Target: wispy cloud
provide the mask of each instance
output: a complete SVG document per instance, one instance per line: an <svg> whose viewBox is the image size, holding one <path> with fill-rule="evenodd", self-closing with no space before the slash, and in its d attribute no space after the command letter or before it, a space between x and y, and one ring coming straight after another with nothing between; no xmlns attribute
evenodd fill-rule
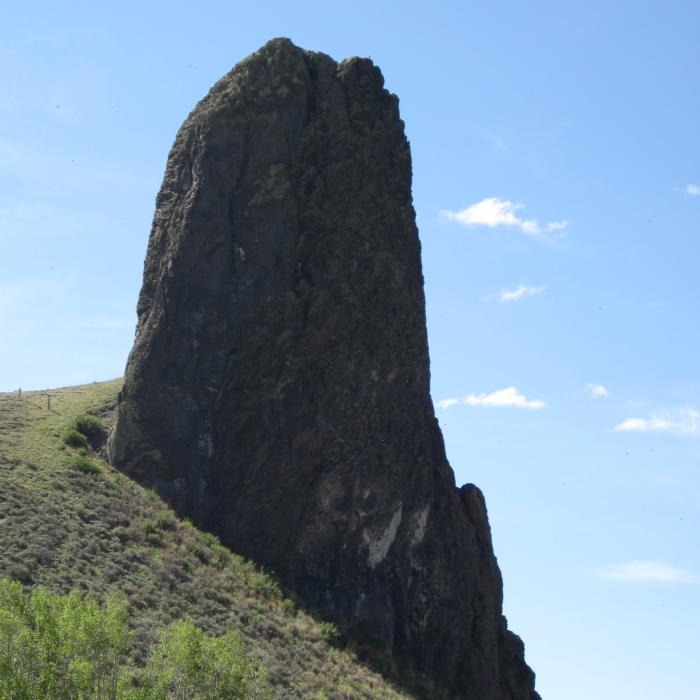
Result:
<svg viewBox="0 0 700 700"><path fill-rule="evenodd" d="M101 316L96 318L82 319L76 324L79 328L89 330L118 330L132 328L137 324L135 318Z"/></svg>
<svg viewBox="0 0 700 700"><path fill-rule="evenodd" d="M693 184L689 184L682 190L687 194L691 196L700 196L700 186Z"/></svg>
<svg viewBox="0 0 700 700"><path fill-rule="evenodd" d="M595 399L600 398L607 397L610 395L608 389L604 385L600 384L586 384L584 389L589 398Z"/></svg>
<svg viewBox="0 0 700 700"><path fill-rule="evenodd" d="M487 394L485 393L479 394L470 394L463 397L455 397L449 398L439 401L435 404L438 409L446 409L459 404L474 406L499 407L512 407L526 409L540 409L544 407L545 403L539 400L529 400L514 387L513 386Z"/></svg>
<svg viewBox="0 0 700 700"><path fill-rule="evenodd" d="M700 435L700 413L690 407L661 415L654 414L647 418L632 417L625 420L614 427L615 432L671 433L675 434L695 436Z"/></svg>
<svg viewBox="0 0 700 700"><path fill-rule="evenodd" d="M136 188L140 189L153 187L155 181L141 173L125 169L120 165L113 168L94 165L94 160L52 151L39 149L25 144L0 138L0 173L4 173L15 182L29 187L31 191L40 191L45 194L59 194L62 200L66 193L86 195L96 192L103 196L105 189L109 188L111 192L128 192Z"/></svg>
<svg viewBox="0 0 700 700"><path fill-rule="evenodd" d="M526 297L533 296L543 292L548 288L545 286L536 287L532 286L519 285L519 286L511 290L504 289L499 292L498 297L501 302L517 301Z"/></svg>
<svg viewBox="0 0 700 700"><path fill-rule="evenodd" d="M68 213L58 208L38 202L29 202L23 201L15 203L11 206L0 206L0 235L6 234L25 235L29 232L39 231L50 234L58 231L75 233L81 226L80 222Z"/></svg>
<svg viewBox="0 0 700 700"><path fill-rule="evenodd" d="M20 281L0 284L0 332L7 349L11 343L20 339L24 343L36 338L38 328L42 328L42 333L46 335L46 324L65 315L66 301L73 283L71 279L62 277L45 279L30 278Z"/></svg>
<svg viewBox="0 0 700 700"><path fill-rule="evenodd" d="M461 210L455 211L442 209L439 213L440 220L453 221L467 227L485 226L492 228L503 226L517 228L527 235L536 236L545 232L560 232L570 224L565 220L549 222L542 228L536 219L529 219L523 218L517 214L525 205L497 197L493 197L484 199Z"/></svg>
<svg viewBox="0 0 700 700"><path fill-rule="evenodd" d="M512 138L512 132L508 129L500 128L498 129L482 129L479 133L479 138L490 145L493 151L497 153L507 153L510 149L510 141Z"/></svg>
<svg viewBox="0 0 700 700"><path fill-rule="evenodd" d="M28 309L42 302L46 302L62 296L71 284L71 280L63 279L48 281L37 279L28 279L20 282L0 284L0 322L4 320L3 315L6 311L24 315Z"/></svg>
<svg viewBox="0 0 700 700"><path fill-rule="evenodd" d="M556 221L548 222L546 228L547 232L561 232L567 228L571 223L567 220Z"/></svg>
<svg viewBox="0 0 700 700"><path fill-rule="evenodd" d="M47 47L54 49L64 49L73 46L79 42L83 45L89 42L96 45L103 45L109 41L109 35L103 28L96 26L77 25L64 29L29 33L24 40L31 46Z"/></svg>
<svg viewBox="0 0 700 700"><path fill-rule="evenodd" d="M605 567L592 572L596 577L622 581L670 582L675 583L687 583L697 581L697 576L687 571L662 562L652 561L636 560L622 564Z"/></svg>

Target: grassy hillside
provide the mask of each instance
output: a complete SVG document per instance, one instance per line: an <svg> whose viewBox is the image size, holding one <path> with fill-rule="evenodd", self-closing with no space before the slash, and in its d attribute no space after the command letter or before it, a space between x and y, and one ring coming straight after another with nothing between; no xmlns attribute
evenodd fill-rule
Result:
<svg viewBox="0 0 700 700"><path fill-rule="evenodd" d="M360 662L355 651L337 642L335 628L298 609L273 579L220 545L214 536L199 531L188 521L181 521L157 496L110 468L100 456L106 432L94 438L89 449L65 445L64 437L78 415L98 415L108 431L112 408L122 380L52 390L50 411L46 392L0 393L0 578L9 577L30 587L41 585L55 592L83 590L102 599L109 592L121 592L128 600L131 635L129 664L136 669L144 663L148 643L159 629L175 619L184 618L215 636L232 629L238 632L250 657L263 663L278 698L410 698ZM93 473L76 468L86 461L98 467Z"/></svg>

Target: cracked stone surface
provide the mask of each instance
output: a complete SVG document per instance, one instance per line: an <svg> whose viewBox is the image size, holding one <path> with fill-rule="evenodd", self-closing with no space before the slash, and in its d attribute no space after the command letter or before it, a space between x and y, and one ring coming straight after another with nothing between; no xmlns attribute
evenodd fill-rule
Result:
<svg viewBox="0 0 700 700"><path fill-rule="evenodd" d="M451 693L476 700L535 700L534 675L525 662L521 640L508 630L502 614L502 581L492 547L484 499L475 485L456 487L429 393L429 366L420 246L411 194L411 156L395 96L386 91L380 70L368 59L352 58L339 63L322 54L302 50L286 39L272 40L219 81L186 119L175 140L158 197L138 307L138 327L108 449L112 463L157 490L182 514L219 535L233 549L273 569L290 588L345 626L374 640Z"/></svg>

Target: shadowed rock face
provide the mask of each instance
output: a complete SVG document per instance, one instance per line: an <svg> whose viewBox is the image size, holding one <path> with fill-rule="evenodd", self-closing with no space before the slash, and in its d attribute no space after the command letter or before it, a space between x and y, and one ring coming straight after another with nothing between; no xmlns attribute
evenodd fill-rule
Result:
<svg viewBox="0 0 700 700"><path fill-rule="evenodd" d="M151 232L139 304L137 338L129 359L109 449L113 464L158 490L180 512L216 534L233 549L273 569L288 586L333 617L382 643L414 668L464 697L476 700L531 700L537 697L519 638L507 631L501 612L502 582L492 548L484 498L472 484L456 489L429 393L429 369L420 250L411 195L411 157L396 97L384 90L381 71L366 59L353 58L338 64L323 54L307 52L282 39L271 41L221 79L184 122L170 154Z"/></svg>

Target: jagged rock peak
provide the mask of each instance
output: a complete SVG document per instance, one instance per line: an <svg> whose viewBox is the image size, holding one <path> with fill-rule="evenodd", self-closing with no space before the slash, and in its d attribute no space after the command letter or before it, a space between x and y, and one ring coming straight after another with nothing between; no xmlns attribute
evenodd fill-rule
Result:
<svg viewBox="0 0 700 700"><path fill-rule="evenodd" d="M217 534L235 550L275 570L287 586L352 632L381 644L414 671L434 680L420 692L426 697L457 696L474 700L534 700L534 675L524 662L522 642L507 630L502 613L502 582L492 548L484 498L474 485L456 488L431 400L420 246L411 196L411 156L395 96L386 91L380 70L368 59L354 58L338 63L323 54L304 51L287 39L274 39L223 77L187 118L174 142L157 202L138 307L138 332L128 363L109 447L112 463L155 488L182 513Z"/></svg>

